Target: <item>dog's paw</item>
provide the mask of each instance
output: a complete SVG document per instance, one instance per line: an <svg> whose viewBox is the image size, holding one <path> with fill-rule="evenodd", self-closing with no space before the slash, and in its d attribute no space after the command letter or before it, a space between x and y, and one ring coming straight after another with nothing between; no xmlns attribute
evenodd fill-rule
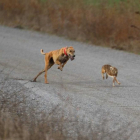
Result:
<svg viewBox="0 0 140 140"><path fill-rule="evenodd" d="M30 82L36 82L36 80L30 80Z"/></svg>
<svg viewBox="0 0 140 140"><path fill-rule="evenodd" d="M45 84L49 84L49 82L45 82Z"/></svg>
<svg viewBox="0 0 140 140"><path fill-rule="evenodd" d="M63 68L59 66L58 69L60 69L62 72Z"/></svg>
<svg viewBox="0 0 140 140"><path fill-rule="evenodd" d="M120 85L122 83L119 82L118 84Z"/></svg>

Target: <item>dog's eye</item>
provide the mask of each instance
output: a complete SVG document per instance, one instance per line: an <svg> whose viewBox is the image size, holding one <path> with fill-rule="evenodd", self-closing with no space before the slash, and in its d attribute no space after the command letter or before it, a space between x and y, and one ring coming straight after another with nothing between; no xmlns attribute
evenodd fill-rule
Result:
<svg viewBox="0 0 140 140"><path fill-rule="evenodd" d="M71 49L70 52L72 52Z"/></svg>

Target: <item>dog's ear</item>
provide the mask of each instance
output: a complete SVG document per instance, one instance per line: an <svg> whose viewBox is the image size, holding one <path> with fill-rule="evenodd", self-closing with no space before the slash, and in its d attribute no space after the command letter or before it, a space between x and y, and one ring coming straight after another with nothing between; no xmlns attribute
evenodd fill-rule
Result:
<svg viewBox="0 0 140 140"><path fill-rule="evenodd" d="M65 46L66 50L70 47L66 46L66 48Z"/></svg>
<svg viewBox="0 0 140 140"><path fill-rule="evenodd" d="M66 47L69 48L74 48L72 46L68 46L70 47Z"/></svg>

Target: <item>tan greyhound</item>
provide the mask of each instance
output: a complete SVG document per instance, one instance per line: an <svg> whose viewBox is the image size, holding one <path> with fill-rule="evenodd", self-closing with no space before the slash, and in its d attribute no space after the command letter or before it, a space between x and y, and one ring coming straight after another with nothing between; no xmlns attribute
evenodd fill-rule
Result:
<svg viewBox="0 0 140 140"><path fill-rule="evenodd" d="M59 65L58 68L58 70L59 68L62 72L63 68L69 59L70 58L72 60L74 60L75 56L75 51L73 47L71 46L69 47L65 47L58 50L51 51L47 53L44 53L42 49L40 50L41 52L41 54L45 55L45 66L44 70L43 70L40 72L38 74L33 80L32 82L36 82L36 80L40 74L41 75L44 71L45 72L45 76L44 74L45 79L45 83L48 84L47 77L47 73L48 69L49 69L55 64Z"/></svg>

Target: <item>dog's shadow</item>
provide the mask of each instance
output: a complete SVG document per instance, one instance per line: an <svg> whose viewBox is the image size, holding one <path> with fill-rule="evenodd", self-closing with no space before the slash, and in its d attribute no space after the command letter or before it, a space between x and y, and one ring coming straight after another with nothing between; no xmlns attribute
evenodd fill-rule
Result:
<svg viewBox="0 0 140 140"><path fill-rule="evenodd" d="M98 88L96 87L104 88L127 88L138 87L140 86L132 85L122 85L124 84L119 85L117 84L113 87L111 82L110 84L108 83L103 83L102 80L95 81L89 80L90 81L85 80L81 81L71 81L73 82L69 81L71 82L61 81L49 81L49 84L47 84L43 83L45 82L41 80L39 80L33 83L39 83L47 85L53 84L51 85L66 85L79 86L89 88ZM30 79L15 78L10 78L9 79L18 80L32 82L34 81L32 79L28 80Z"/></svg>

